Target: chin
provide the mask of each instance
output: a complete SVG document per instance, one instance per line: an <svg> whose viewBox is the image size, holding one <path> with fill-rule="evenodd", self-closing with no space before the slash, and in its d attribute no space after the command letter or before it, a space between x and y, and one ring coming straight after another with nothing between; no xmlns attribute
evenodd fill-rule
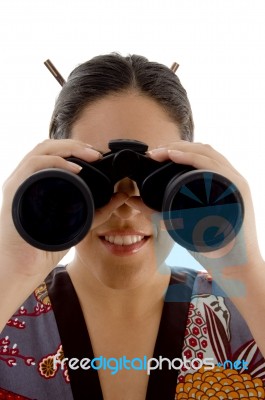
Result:
<svg viewBox="0 0 265 400"><path fill-rule="evenodd" d="M101 265L97 265L97 271L94 272L97 278L103 285L113 289L133 289L142 285L148 281L152 275L153 275L157 272L157 268L154 255L153 253L152 255L143 257L127 257L119 258L113 262L105 262ZM149 262L145 262L148 258Z"/></svg>

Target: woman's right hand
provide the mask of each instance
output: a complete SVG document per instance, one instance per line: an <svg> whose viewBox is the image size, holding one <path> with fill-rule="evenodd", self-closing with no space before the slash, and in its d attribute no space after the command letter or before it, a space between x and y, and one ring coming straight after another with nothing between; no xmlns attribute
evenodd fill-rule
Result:
<svg viewBox="0 0 265 400"><path fill-rule="evenodd" d="M84 161L91 162L97 160L101 154L94 150L90 146L83 143L68 139L64 140L46 140L38 145L26 155L3 185L3 194L2 207L0 217L0 259L4 254L6 259L11 259L8 268L15 268L16 272L20 272L28 276L37 273L38 275L41 269L48 273L60 260L65 255L67 251L61 252L48 252L37 249L28 244L18 233L14 225L11 213L13 199L16 191L22 182L35 172L49 168L59 168L76 174L80 171L80 167L76 164L68 162L65 158L72 156L83 159ZM4 268L1 264L0 268Z"/></svg>
<svg viewBox="0 0 265 400"><path fill-rule="evenodd" d="M19 298L22 294L21 286L25 287L25 295L28 294L41 282L58 263L67 252L67 250L58 252L49 252L35 248L26 242L19 234L14 225L11 212L13 199L16 192L21 183L34 173L41 170L49 168L59 168L77 174L80 172L80 167L66 160L67 157L74 157L79 158L87 162L92 162L102 157L100 153L93 149L91 145L70 139L55 140L51 139L38 144L35 148L26 155L3 185L3 191L2 206L0 214L0 305L2 300L7 304L9 295L11 293ZM117 193L107 206L96 212L92 227L93 228L107 220L113 211L121 205L127 200L127 196L122 193ZM3 296L5 291L6 297Z"/></svg>

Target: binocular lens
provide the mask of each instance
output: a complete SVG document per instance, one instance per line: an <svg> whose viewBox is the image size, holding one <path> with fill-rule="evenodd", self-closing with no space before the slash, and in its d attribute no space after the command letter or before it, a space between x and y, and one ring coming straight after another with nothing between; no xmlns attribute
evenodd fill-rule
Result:
<svg viewBox="0 0 265 400"><path fill-rule="evenodd" d="M171 236L175 241L189 250L199 252L209 252L223 247L235 238L243 222L243 200L238 190L233 183L226 178L218 174L207 171L196 170L189 172L171 180L168 185L165 194L163 206L163 216L167 230Z"/></svg>
<svg viewBox="0 0 265 400"><path fill-rule="evenodd" d="M26 180L17 192L13 204L13 219L17 229L23 238L36 247L45 250L50 250L57 251L67 249L78 243L85 235L91 226L94 214L94 207L91 194L88 188L78 176L69 173L65 171L52 169L38 172Z"/></svg>

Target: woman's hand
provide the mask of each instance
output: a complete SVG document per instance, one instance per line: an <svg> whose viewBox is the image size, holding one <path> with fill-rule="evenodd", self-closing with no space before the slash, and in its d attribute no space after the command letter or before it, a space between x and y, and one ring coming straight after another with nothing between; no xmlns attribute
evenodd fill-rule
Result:
<svg viewBox="0 0 265 400"><path fill-rule="evenodd" d="M199 169L204 169L218 173L226 177L236 185L240 192L243 198L245 211L243 225L236 239L221 249L215 251L204 253L199 253L191 252L192 255L212 274L220 278L220 272L224 276L235 279L237 276L241 276L242 268L247 265L250 268L254 268L263 261L259 250L255 223L253 206L249 187L247 182L225 157L212 148L211 146L199 143L192 143L181 140L152 150L148 152L149 157L159 161L171 160L175 163L189 165Z"/></svg>
<svg viewBox="0 0 265 400"><path fill-rule="evenodd" d="M13 198L17 189L22 182L35 172L48 168L60 168L78 175L82 167L65 159L68 157L76 157L88 162L92 162L97 160L103 156L88 144L83 143L75 140L67 139L64 140L46 140L38 145L23 159L9 178L8 178L3 187L3 202L0 217L0 246L2 254L4 253L13 261L13 265L23 269L24 273L31 275L37 267L39 272L40 265L51 268L58 263L61 258L65 255L66 251L62 252L48 252L39 250L31 246L22 239L16 230L13 223L11 212ZM108 205L95 213L95 217L91 229L102 223L107 219L114 209L120 206L128 198L122 193L116 194Z"/></svg>
<svg viewBox="0 0 265 400"><path fill-rule="evenodd" d="M41 170L49 168L59 168L76 174L80 172L81 166L66 160L67 157L76 157L88 162L92 162L102 157L100 153L95 150L90 145L74 140L66 139L64 140L46 140L35 147L32 151L27 154L4 184L3 189L3 199L0 217L0 255L4 256L7 261L9 258L8 267L27 276L31 276L43 270L47 274L61 259L65 255L67 251L55 252L47 252L33 247L21 238L14 226L11 211L13 198L17 189L24 180L34 173ZM108 205L101 210L97 211L92 226L93 228L107 219L113 210L123 204L127 197L123 194L117 194Z"/></svg>
<svg viewBox="0 0 265 400"><path fill-rule="evenodd" d="M88 162L96 161L102 156L89 145L75 140L66 139L64 140L46 140L35 147L32 151L27 154L4 184L2 206L0 214L0 325L0 332L10 317L39 284L41 284L50 271L54 268L66 253L68 251L52 252L40 250L27 243L19 234L14 225L11 212L13 199L16 192L21 183L34 173L41 170L49 168L60 168L78 175L81 166L67 161L66 158L71 157L76 157ZM114 196L107 206L96 212L92 227L94 227L104 222L115 209L124 203L127 197L123 192Z"/></svg>
<svg viewBox="0 0 265 400"><path fill-rule="evenodd" d="M77 165L69 162L64 158L72 156L82 158L87 161L94 161L99 157L98 153L93 150L88 146L81 143L70 140L46 140L39 144L31 151L27 154L4 184L3 189L3 199L0 217L0 247L2 256L5 255L5 258L10 260L8 267L27 276L31 276L39 273L42 269L48 273L57 263L63 257L66 252L56 252L51 253L39 250L31 246L22 239L14 226L11 213L12 203L15 193L21 183L34 173L41 170L49 168L59 168L74 173L78 173L81 168Z"/></svg>

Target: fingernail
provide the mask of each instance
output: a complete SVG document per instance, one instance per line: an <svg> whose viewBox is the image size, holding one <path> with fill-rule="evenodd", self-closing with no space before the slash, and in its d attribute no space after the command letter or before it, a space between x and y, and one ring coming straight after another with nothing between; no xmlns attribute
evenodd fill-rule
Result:
<svg viewBox="0 0 265 400"><path fill-rule="evenodd" d="M90 154L92 155L96 155L98 158L102 158L103 156L101 153L91 148L85 148L85 151Z"/></svg>
<svg viewBox="0 0 265 400"><path fill-rule="evenodd" d="M75 163L68 161L67 162L71 170L75 173L79 173L82 169L83 168L79 165Z"/></svg>
<svg viewBox="0 0 265 400"><path fill-rule="evenodd" d="M155 148L155 149L148 151L147 150L147 154L151 155L155 154L159 154L164 152L168 150L167 148Z"/></svg>

